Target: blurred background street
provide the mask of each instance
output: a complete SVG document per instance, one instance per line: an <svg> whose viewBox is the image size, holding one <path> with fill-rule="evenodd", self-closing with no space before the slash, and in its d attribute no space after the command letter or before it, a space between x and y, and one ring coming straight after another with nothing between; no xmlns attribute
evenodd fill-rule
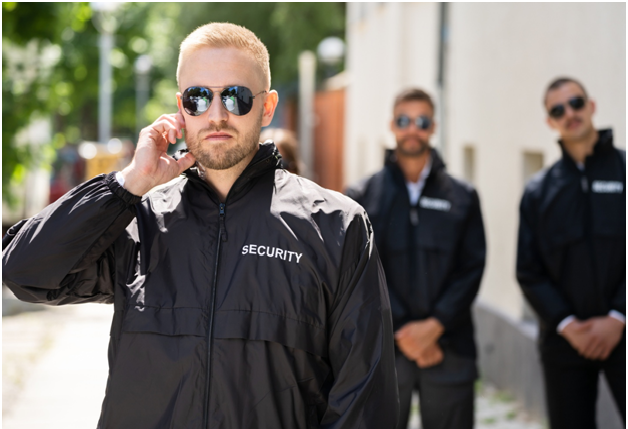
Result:
<svg viewBox="0 0 628 429"><path fill-rule="evenodd" d="M250 28L269 47L273 88L279 91L279 105L271 127L291 130L297 138L303 176L337 192L382 168L385 151L395 146L389 127L393 97L401 89L416 85L434 95L437 129L432 143L446 162L449 173L472 184L480 195L488 247L487 265L474 310L481 379L478 385L476 428L528 429L545 427L544 393L536 342L538 319L524 300L515 277L518 206L525 184L535 173L560 158L557 136L546 126L542 95L546 85L560 75L582 80L598 108L593 119L597 128L612 128L616 147L626 148L626 3L321 3L33 3L3 2L2 233L21 219L31 217L78 184L97 175L121 169L132 159L139 131L162 114L176 112L176 73L178 46L191 30L210 21L227 21ZM61 308L38 308L18 303L3 285L3 427L8 428L95 428L107 379L107 345L112 306L90 305ZM597 419L601 429L619 429L622 425L604 382L600 381ZM186 146L183 138L170 151ZM420 427L415 413L413 428Z"/></svg>

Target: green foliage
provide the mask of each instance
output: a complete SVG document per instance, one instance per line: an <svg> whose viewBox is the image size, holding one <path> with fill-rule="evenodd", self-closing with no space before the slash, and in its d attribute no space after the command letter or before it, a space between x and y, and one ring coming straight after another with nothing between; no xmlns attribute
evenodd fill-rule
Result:
<svg viewBox="0 0 628 429"><path fill-rule="evenodd" d="M50 148L58 149L68 144L97 139L99 42L99 33L96 26L97 16L88 3L38 3L4 2L2 6L3 58L2 97L3 101L2 160L3 167L2 186L4 201L12 202L11 188L34 163L51 163ZM267 45L270 55L273 87L294 85L297 79L297 57L305 49L314 50L322 39L329 36L344 37L345 3L203 3L121 3L115 14L118 24L115 34L115 48L109 60L114 69L113 124L112 135L135 140L135 77L133 67L138 55L149 54L153 62L151 73L151 97L141 122L149 123L162 114L176 110L176 69L179 43L195 28L206 23L220 21L242 25L252 30ZM50 142L33 150L34 146L15 138L35 118L50 118L52 122L52 136Z"/></svg>

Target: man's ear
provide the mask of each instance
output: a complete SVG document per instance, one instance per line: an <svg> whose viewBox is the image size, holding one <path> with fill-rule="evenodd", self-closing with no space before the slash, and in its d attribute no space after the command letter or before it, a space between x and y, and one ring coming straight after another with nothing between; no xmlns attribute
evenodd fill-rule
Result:
<svg viewBox="0 0 628 429"><path fill-rule="evenodd" d="M591 114L593 115L596 111L596 105L595 101L594 101L590 99L589 102L591 105Z"/></svg>
<svg viewBox="0 0 628 429"><path fill-rule="evenodd" d="M556 129L554 122L551 117L547 116L546 118L546 122L551 129Z"/></svg>
<svg viewBox="0 0 628 429"><path fill-rule="evenodd" d="M177 104L178 108L181 113L183 112L182 103L182 99L181 101L182 94L179 92L176 93Z"/></svg>
<svg viewBox="0 0 628 429"><path fill-rule="evenodd" d="M274 115L278 102L278 94L276 90L272 90L264 97L264 101L263 108L264 110L262 120L262 127L270 125Z"/></svg>

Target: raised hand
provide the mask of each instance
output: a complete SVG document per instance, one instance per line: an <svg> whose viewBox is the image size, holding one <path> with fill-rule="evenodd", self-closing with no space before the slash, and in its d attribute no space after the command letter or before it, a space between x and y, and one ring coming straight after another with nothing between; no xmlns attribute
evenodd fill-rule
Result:
<svg viewBox="0 0 628 429"><path fill-rule="evenodd" d="M160 116L155 122L141 130L133 161L122 172L125 182L124 187L130 192L135 195L141 196L154 187L167 182L173 179L192 166L196 161L192 154L188 153L177 161L167 154L167 150L170 144L176 143L176 139L182 137L182 130L185 126L185 120L180 111L174 114L167 114Z"/></svg>

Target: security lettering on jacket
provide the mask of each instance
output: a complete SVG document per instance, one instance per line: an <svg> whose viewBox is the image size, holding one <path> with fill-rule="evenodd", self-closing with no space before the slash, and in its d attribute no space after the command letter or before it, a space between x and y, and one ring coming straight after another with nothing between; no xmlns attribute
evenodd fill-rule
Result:
<svg viewBox="0 0 628 429"><path fill-rule="evenodd" d="M277 258L289 262L293 262L293 255L294 257L294 261L298 264L303 254L271 246L260 245L252 244L242 246L242 254L244 255L248 254L252 255L265 256L271 258Z"/></svg>

